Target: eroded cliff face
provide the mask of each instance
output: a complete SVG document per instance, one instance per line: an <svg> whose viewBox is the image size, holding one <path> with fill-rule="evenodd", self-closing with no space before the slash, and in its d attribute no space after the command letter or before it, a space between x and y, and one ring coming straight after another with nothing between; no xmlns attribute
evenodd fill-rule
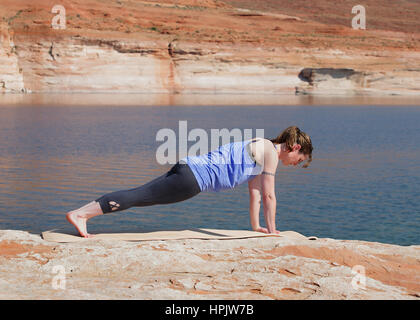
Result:
<svg viewBox="0 0 420 320"><path fill-rule="evenodd" d="M316 11L304 11L293 6L283 7L271 1L254 3L244 1L239 9L237 1L190 0L176 1L98 1L64 0L60 3L65 9L66 29L52 29L54 1L1 0L0 87L0 92L127 92L162 93L241 93L338 94L355 95L378 94L419 94L420 24L409 15L405 15L407 31L395 22L396 17L388 24L376 24L374 29L356 30L351 29L351 7L348 8L347 19L337 20L333 15L344 8L322 8L331 19L319 18ZM312 70L333 70L329 75L314 71L311 81L298 76L308 68ZM370 14L373 21L385 20L393 8ZM352 69L358 76L334 77L335 70ZM400 10L420 10L409 2L399 4ZM368 4L380 6L379 1L370 0Z"/></svg>
<svg viewBox="0 0 420 320"><path fill-rule="evenodd" d="M309 240L304 237L273 237L227 240L200 240L196 239L131 242L89 239L74 243L62 244L48 242L35 235L15 230L1 230L0 235L0 299L253 299L420 299L420 246L407 247L362 241L325 239ZM60 281L56 280L60 271Z"/></svg>
<svg viewBox="0 0 420 320"><path fill-rule="evenodd" d="M3 22L0 22L0 88L0 92L24 92L25 90L24 82L23 81L22 70L19 66L18 61L18 57L16 53L15 46L13 40L13 35L9 30L9 28L7 24Z"/></svg>

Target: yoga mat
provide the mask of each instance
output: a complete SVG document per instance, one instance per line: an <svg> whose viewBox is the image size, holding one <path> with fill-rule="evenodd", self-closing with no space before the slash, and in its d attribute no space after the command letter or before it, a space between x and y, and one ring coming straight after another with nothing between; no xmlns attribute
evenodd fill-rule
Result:
<svg viewBox="0 0 420 320"><path fill-rule="evenodd" d="M253 231L241 230L200 229L191 229L187 230L167 231L158 231L142 233L103 233L97 234L92 238L85 238L76 235L51 231L42 232L42 238L47 241L64 243L91 240L117 240L134 241L167 240L190 239L202 239L207 240L216 239L220 240L237 239L261 237L286 237L298 239L317 239L313 236L308 238L294 231L285 231L280 234L267 234Z"/></svg>

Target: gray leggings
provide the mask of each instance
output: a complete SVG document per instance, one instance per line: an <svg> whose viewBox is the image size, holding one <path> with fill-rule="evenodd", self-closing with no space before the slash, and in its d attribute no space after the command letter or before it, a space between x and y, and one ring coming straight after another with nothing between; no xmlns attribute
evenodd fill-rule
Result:
<svg viewBox="0 0 420 320"><path fill-rule="evenodd" d="M96 200L100 205L103 213L107 213L125 210L131 207L135 206L139 207L160 204L168 204L183 201L192 197L201 192L200 188L196 179L188 164L178 162L166 173L143 185L133 189L118 191L106 194Z"/></svg>

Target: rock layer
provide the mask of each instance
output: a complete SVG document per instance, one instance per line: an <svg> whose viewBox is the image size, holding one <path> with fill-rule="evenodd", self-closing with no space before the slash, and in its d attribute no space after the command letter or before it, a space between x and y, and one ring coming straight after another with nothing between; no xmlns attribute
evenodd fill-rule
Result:
<svg viewBox="0 0 420 320"><path fill-rule="evenodd" d="M310 10L305 10L306 6L269 1L225 1L201 0L132 1L62 0L66 17L66 29L52 29L52 20L56 14L51 12L53 2L44 2L3 0L0 9L2 15L0 51L0 92L125 92L186 94L193 93L219 93L292 94L296 92L308 94L339 94L370 95L374 94L419 95L420 25L411 13L420 13L420 9L409 2L389 4L390 8L370 12L368 19L373 22L366 30L352 30L351 25L351 9L341 6L323 6L323 0ZM317 71L324 68L339 69L351 69L364 76L343 80L324 77L318 84L310 86L298 76L306 67ZM403 16L390 18L393 9L408 12ZM369 0L371 8L381 7L380 1ZM319 16L321 8L326 15Z"/></svg>
<svg viewBox="0 0 420 320"><path fill-rule="evenodd" d="M312 240L283 237L274 237L228 240L178 240L133 242L94 240L65 244L58 244L44 241L39 236L20 231L5 230L0 232L0 299L7 299L420 299L420 246L401 246L353 240L320 239Z"/></svg>

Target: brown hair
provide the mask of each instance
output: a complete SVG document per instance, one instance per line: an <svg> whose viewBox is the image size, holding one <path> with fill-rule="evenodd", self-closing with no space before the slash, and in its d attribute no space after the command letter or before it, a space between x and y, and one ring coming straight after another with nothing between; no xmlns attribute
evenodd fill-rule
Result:
<svg viewBox="0 0 420 320"><path fill-rule="evenodd" d="M310 137L296 126L291 126L286 129L279 135L275 139L270 139L271 142L278 144L285 143L286 147L288 151L292 151L293 144L298 144L302 146L299 152L308 155L308 161L302 166L305 168L309 166L309 164L312 160L312 154L313 148L312 143Z"/></svg>

